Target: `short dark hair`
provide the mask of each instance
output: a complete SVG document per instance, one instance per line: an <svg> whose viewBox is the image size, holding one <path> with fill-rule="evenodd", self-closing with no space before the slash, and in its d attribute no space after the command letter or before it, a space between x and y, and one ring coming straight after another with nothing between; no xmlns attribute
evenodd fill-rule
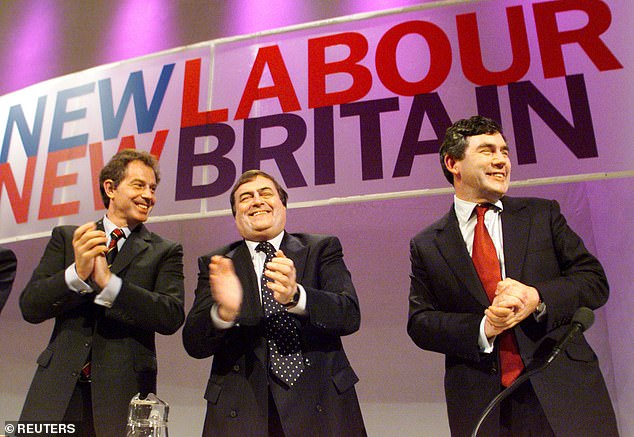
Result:
<svg viewBox="0 0 634 437"><path fill-rule="evenodd" d="M282 203L285 207L287 206L288 194L280 184L276 181L274 177L263 171L256 169L252 169L244 172L238 179L234 185L231 191L230 198L230 203L233 216L235 217L236 213L236 207L234 195L238 188L242 185L255 179L259 176L266 178L273 182L275 186L279 196Z"/></svg>
<svg viewBox="0 0 634 437"><path fill-rule="evenodd" d="M105 208L108 209L110 200L106 193L103 185L105 181L109 179L113 181L115 189L125 177L127 168L130 162L139 161L151 168L154 172L157 185L160 181L160 177L158 160L154 156L147 152L134 149L124 149L114 155L106 165L102 169L99 176L100 192Z"/></svg>
<svg viewBox="0 0 634 437"><path fill-rule="evenodd" d="M445 164L445 157L449 156L457 160L463 160L468 141L468 137L484 134L494 134L499 133L504 137L501 126L494 120L479 115L475 115L467 119L460 119L447 129L444 139L439 151L439 156L442 169L447 180L453 185L454 181L453 175L447 168Z"/></svg>

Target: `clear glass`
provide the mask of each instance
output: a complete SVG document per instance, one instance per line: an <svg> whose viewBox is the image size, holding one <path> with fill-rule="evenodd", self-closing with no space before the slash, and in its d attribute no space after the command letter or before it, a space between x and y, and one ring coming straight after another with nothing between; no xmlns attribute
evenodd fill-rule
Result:
<svg viewBox="0 0 634 437"><path fill-rule="evenodd" d="M169 405L160 399L153 393L149 393L143 400L139 394L135 395L130 402L128 419L126 437L168 437L168 421Z"/></svg>

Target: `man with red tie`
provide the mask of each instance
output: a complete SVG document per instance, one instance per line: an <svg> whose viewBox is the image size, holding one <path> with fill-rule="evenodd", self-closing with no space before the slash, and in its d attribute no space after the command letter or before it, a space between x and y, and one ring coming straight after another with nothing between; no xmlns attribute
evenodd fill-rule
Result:
<svg viewBox="0 0 634 437"><path fill-rule="evenodd" d="M609 291L605 274L598 260L587 251L581 240L567 225L556 201L533 198L513 198L505 196L510 183L511 163L509 148L500 126L495 121L479 116L456 121L448 130L440 150L441 166L446 177L455 189L454 203L448 214L412 238L408 332L413 341L423 349L446 354L445 390L450 428L453 436L469 436L489 402L520 375L530 361L564 336L577 309L583 306L595 309L606 303ZM478 435L495 436L535 435L540 436L618 436L614 412L595 354L581 335L546 369L519 386L483 424Z"/></svg>
<svg viewBox="0 0 634 437"><path fill-rule="evenodd" d="M156 393L157 366L155 340L155 332L166 335L175 333L184 321L183 249L180 244L165 239L147 229L144 225L156 201L155 191L159 182L158 161L148 153L129 149L117 153L100 172L100 191L107 211L102 219L79 226L60 226L55 228L39 264L20 297L20 305L24 319L34 324L53 318L55 323L49 344L37 360L38 367L26 399L20 420L28 422L72 422L78 425L78 436L125 436L129 402L135 394Z"/></svg>

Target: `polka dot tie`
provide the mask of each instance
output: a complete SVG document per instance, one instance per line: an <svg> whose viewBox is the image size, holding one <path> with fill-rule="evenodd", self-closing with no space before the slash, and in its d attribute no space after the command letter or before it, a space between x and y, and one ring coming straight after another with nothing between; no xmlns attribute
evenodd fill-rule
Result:
<svg viewBox="0 0 634 437"><path fill-rule="evenodd" d="M125 234L121 228L115 228L110 235L111 239L108 245L108 250L106 254L106 258L109 269L110 268L118 252L118 248L117 243L120 238L125 238Z"/></svg>
<svg viewBox="0 0 634 437"><path fill-rule="evenodd" d="M286 310L282 305L274 299L272 290L268 287L269 278L263 272L261 280L262 301L265 315L265 336L268 342L270 371L273 375L289 386L293 386L304 370L304 363L301 351L299 333L292 316ZM275 250L272 244L268 242L260 242L255 250L265 253L266 257L264 270L266 270L266 264L273 259Z"/></svg>

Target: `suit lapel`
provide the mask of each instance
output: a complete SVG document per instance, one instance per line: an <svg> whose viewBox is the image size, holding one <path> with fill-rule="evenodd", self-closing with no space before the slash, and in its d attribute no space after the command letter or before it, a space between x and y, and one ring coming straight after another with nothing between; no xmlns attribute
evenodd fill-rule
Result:
<svg viewBox="0 0 634 437"><path fill-rule="evenodd" d="M139 255L150 247L149 238L150 240L150 233L143 224L139 224L131 233L127 238L117 255L111 267L111 271L116 274L120 273L124 269Z"/></svg>
<svg viewBox="0 0 634 437"><path fill-rule="evenodd" d="M526 254L530 225L531 221L527 210L513 198L503 198L502 226L506 276L517 280L521 280L522 268Z"/></svg>
<svg viewBox="0 0 634 437"><path fill-rule="evenodd" d="M462 282L466 290L473 295L476 300L486 307L491 304L481 283L468 252L461 233L453 205L452 206L449 213L438 224L435 243L442 256L453 271L457 279Z"/></svg>
<svg viewBox="0 0 634 437"><path fill-rule="evenodd" d="M241 310L240 321L241 325L257 325L263 316L263 309L261 303L259 292L259 286L252 261L251 256L246 243L243 242L225 256L232 259L236 273L243 287L243 301Z"/></svg>
<svg viewBox="0 0 634 437"><path fill-rule="evenodd" d="M280 248L287 257L292 259L296 270L296 279L298 283L302 283L302 281L306 264L306 260L308 253L308 248L302 244L300 240L285 232Z"/></svg>

